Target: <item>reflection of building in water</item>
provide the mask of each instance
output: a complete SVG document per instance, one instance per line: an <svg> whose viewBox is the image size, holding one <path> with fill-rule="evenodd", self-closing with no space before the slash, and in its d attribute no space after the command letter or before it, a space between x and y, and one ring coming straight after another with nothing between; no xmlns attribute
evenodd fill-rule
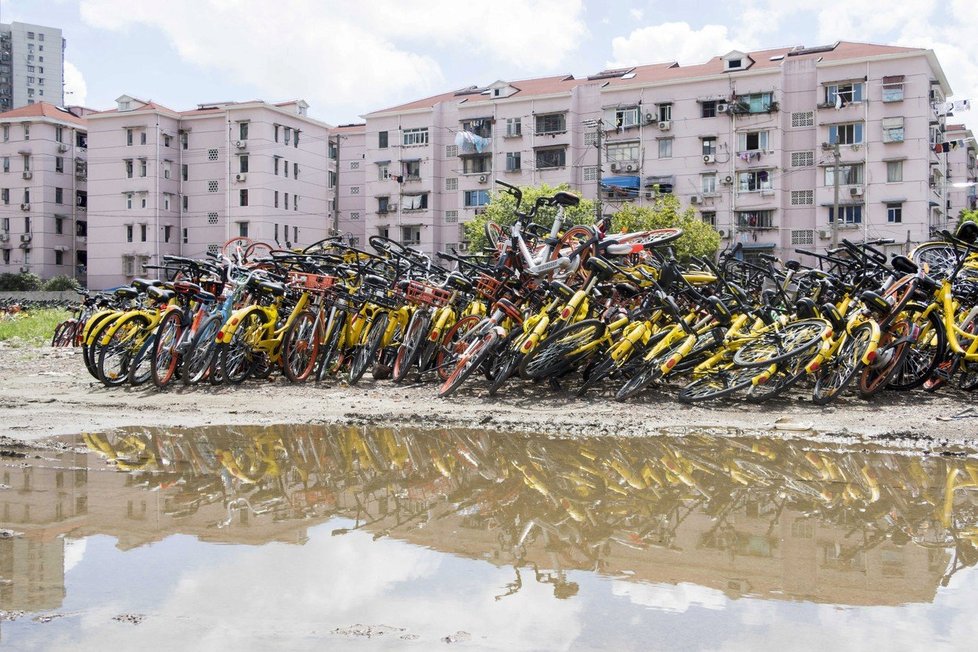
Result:
<svg viewBox="0 0 978 652"><path fill-rule="evenodd" d="M746 595L852 605L884 605L932 601L955 549L948 527L975 531L975 519L967 501L945 500L944 484L959 477L958 486L978 485L978 468L970 461L914 460L905 457L794 447L789 443L697 438L546 440L526 436L457 432L436 434L407 431L296 427L285 429L243 429L241 436L219 429L88 438L86 443L100 454L67 455L42 467L1 466L10 488L0 492L5 526L26 533L3 549L4 609L59 603L63 592L63 550L59 536L112 535L125 550L179 533L215 542L257 545L273 541L304 543L307 529L337 515L353 520L352 527L448 553L524 570L500 597L517 591L524 581L552 582L556 597L572 597L578 589L564 574L572 570L594 571L630 581L674 584L687 582L717 589L732 597ZM58 591L32 601L20 597L29 586L55 586ZM920 547L910 540L923 531L933 536L932 547ZM44 553L24 547L32 540L51 549Z"/></svg>

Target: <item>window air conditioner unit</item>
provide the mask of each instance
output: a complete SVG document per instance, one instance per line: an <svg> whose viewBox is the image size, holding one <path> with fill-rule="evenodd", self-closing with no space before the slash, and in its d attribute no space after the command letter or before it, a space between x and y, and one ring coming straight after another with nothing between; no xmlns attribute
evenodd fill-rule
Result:
<svg viewBox="0 0 978 652"><path fill-rule="evenodd" d="M624 166L625 171L630 172L636 171L638 169L638 165L636 164L629 163Z"/></svg>
<svg viewBox="0 0 978 652"><path fill-rule="evenodd" d="M64 245L59 245L54 247L54 250L57 251L64 252L68 250L68 246Z"/></svg>
<svg viewBox="0 0 978 652"><path fill-rule="evenodd" d="M620 167L618 163L615 162L611 163L610 168L612 172L618 172Z"/></svg>
<svg viewBox="0 0 978 652"><path fill-rule="evenodd" d="M0 242L5 242L9 241L9 234L7 233L0 233Z"/></svg>
<svg viewBox="0 0 978 652"><path fill-rule="evenodd" d="M722 183L725 185L729 185L733 183L733 176L731 175L727 175L723 178Z"/></svg>
<svg viewBox="0 0 978 652"><path fill-rule="evenodd" d="M690 201L693 204L701 204L703 201L703 197L699 195L695 195L691 196Z"/></svg>
<svg viewBox="0 0 978 652"><path fill-rule="evenodd" d="M68 151L68 144L64 143L60 143L58 147L58 151L63 153Z"/></svg>
<svg viewBox="0 0 978 652"><path fill-rule="evenodd" d="M850 188L850 192L851 196L858 197L863 196L864 192L864 188L861 186L858 186Z"/></svg>
<svg viewBox="0 0 978 652"><path fill-rule="evenodd" d="M29 211L30 209L30 203L21 203L20 207L22 211Z"/></svg>
<svg viewBox="0 0 978 652"><path fill-rule="evenodd" d="M27 180L32 179L32 175L33 176L31 171L24 171L22 175L23 179Z"/></svg>
<svg viewBox="0 0 978 652"><path fill-rule="evenodd" d="M398 204L396 203L389 203L388 206L388 211L393 211L397 210Z"/></svg>
<svg viewBox="0 0 978 652"><path fill-rule="evenodd" d="M28 267L23 267L23 266L19 268L21 273L26 273L30 271L30 268Z"/></svg>
<svg viewBox="0 0 978 652"><path fill-rule="evenodd" d="M239 140L235 142L235 147L238 149L245 149L247 146L247 141L243 141Z"/></svg>
<svg viewBox="0 0 978 652"><path fill-rule="evenodd" d="M671 129L671 121L659 121L658 124L658 129L663 131L667 131Z"/></svg>
<svg viewBox="0 0 978 652"><path fill-rule="evenodd" d="M645 118L646 124L651 124L657 121L656 118L658 117L653 113L650 112L645 114Z"/></svg>
<svg viewBox="0 0 978 652"><path fill-rule="evenodd" d="M824 230L819 230L818 233L819 238L823 240L827 240L831 238L831 232L828 230L826 230L822 229Z"/></svg>
<svg viewBox="0 0 978 652"><path fill-rule="evenodd" d="M720 102L716 104L716 114L728 113L730 111L729 104Z"/></svg>
<svg viewBox="0 0 978 652"><path fill-rule="evenodd" d="M717 230L721 238L721 239L725 239L729 237L729 231L725 229L719 229Z"/></svg>
<svg viewBox="0 0 978 652"><path fill-rule="evenodd" d="M31 242L32 238L32 234L28 233L23 233L25 234L21 234L20 238L21 242L27 243Z"/></svg>
<svg viewBox="0 0 978 652"><path fill-rule="evenodd" d="M715 155L711 154L705 154L707 155L703 155L703 162L708 164L712 164L715 163L716 159Z"/></svg>
<svg viewBox="0 0 978 652"><path fill-rule="evenodd" d="M478 177L478 182L483 184L487 182L488 180L488 175L483 174Z"/></svg>
<svg viewBox="0 0 978 652"><path fill-rule="evenodd" d="M247 180L247 174L245 173L237 173L235 176L235 181L238 182L243 182Z"/></svg>

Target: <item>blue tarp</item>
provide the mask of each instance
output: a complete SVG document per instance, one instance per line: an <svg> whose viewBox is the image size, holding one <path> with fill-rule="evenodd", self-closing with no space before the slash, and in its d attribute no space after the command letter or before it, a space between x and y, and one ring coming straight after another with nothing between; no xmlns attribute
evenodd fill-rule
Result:
<svg viewBox="0 0 978 652"><path fill-rule="evenodd" d="M604 177L602 180L601 185L607 187L611 186L615 187L637 189L640 187L640 176L613 176L611 177Z"/></svg>

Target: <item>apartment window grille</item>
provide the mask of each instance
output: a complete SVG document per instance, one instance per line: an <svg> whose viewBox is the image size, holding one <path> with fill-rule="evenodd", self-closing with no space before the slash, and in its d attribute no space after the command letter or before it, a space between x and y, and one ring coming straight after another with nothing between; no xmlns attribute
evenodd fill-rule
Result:
<svg viewBox="0 0 978 652"><path fill-rule="evenodd" d="M808 111L806 112L791 112L791 126L794 128L809 127L814 126L814 111Z"/></svg>
<svg viewBox="0 0 978 652"><path fill-rule="evenodd" d="M207 252L212 256L218 254L219 250L219 245L213 244L209 244L207 247Z"/></svg>
<svg viewBox="0 0 978 652"><path fill-rule="evenodd" d="M801 190L799 191L791 191L790 200L792 205L814 205L814 190Z"/></svg>
<svg viewBox="0 0 978 652"><path fill-rule="evenodd" d="M598 177L598 166L587 166L583 168L583 181L597 181Z"/></svg>
<svg viewBox="0 0 978 652"><path fill-rule="evenodd" d="M218 160L218 158L219 154L218 149L209 149L208 152L208 160L210 161L214 161Z"/></svg>
<svg viewBox="0 0 978 652"><path fill-rule="evenodd" d="M445 178L445 187L446 191L456 191L458 188L458 177Z"/></svg>
<svg viewBox="0 0 978 652"><path fill-rule="evenodd" d="M207 223L210 225L214 225L218 224L218 212L209 212L207 215Z"/></svg>
<svg viewBox="0 0 978 652"><path fill-rule="evenodd" d="M538 135L544 135L562 133L566 132L566 116L562 113L554 114L540 115L536 116L536 126L535 133Z"/></svg>
<svg viewBox="0 0 978 652"><path fill-rule="evenodd" d="M810 229L791 230L791 242L792 246L801 246L814 244L814 230Z"/></svg>
<svg viewBox="0 0 978 652"><path fill-rule="evenodd" d="M355 211L350 213L350 219L353 221L359 221L361 216L360 212Z"/></svg>
<svg viewBox="0 0 978 652"><path fill-rule="evenodd" d="M584 138L583 143L585 147L596 147L598 139L598 133L589 131L584 133Z"/></svg>
<svg viewBox="0 0 978 652"><path fill-rule="evenodd" d="M815 160L814 155L814 151L800 151L791 153L791 167L809 167L814 165Z"/></svg>
<svg viewBox="0 0 978 652"><path fill-rule="evenodd" d="M445 223L458 223L458 210L449 210L445 212L445 220L444 218Z"/></svg>
<svg viewBox="0 0 978 652"><path fill-rule="evenodd" d="M360 162L358 161L351 161L350 164L350 169L353 170L358 170L360 167Z"/></svg>
<svg viewBox="0 0 978 652"><path fill-rule="evenodd" d="M352 186L350 189L350 194L353 195L359 195L360 193L360 187L358 186Z"/></svg>
<svg viewBox="0 0 978 652"><path fill-rule="evenodd" d="M216 180L209 180L208 183L208 192L214 193L219 191L219 182Z"/></svg>
<svg viewBox="0 0 978 652"><path fill-rule="evenodd" d="M550 149L538 150L536 153L536 165L537 169L546 169L564 167L566 164L566 148L560 148L558 149Z"/></svg>

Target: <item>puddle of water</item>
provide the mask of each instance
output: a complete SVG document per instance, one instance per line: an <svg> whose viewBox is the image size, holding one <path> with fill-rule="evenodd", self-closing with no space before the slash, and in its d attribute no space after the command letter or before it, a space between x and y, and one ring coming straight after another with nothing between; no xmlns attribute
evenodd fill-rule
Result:
<svg viewBox="0 0 978 652"><path fill-rule="evenodd" d="M0 459L0 582L0 643L17 648L128 649L137 645L312 649L327 644L365 647L454 645L500 649L688 649L969 647L978 631L974 610L978 585L978 460L968 457L924 457L890 449L855 450L798 440L699 436L572 440L492 432L297 426L266 428L137 429L67 439L68 449Z"/></svg>

